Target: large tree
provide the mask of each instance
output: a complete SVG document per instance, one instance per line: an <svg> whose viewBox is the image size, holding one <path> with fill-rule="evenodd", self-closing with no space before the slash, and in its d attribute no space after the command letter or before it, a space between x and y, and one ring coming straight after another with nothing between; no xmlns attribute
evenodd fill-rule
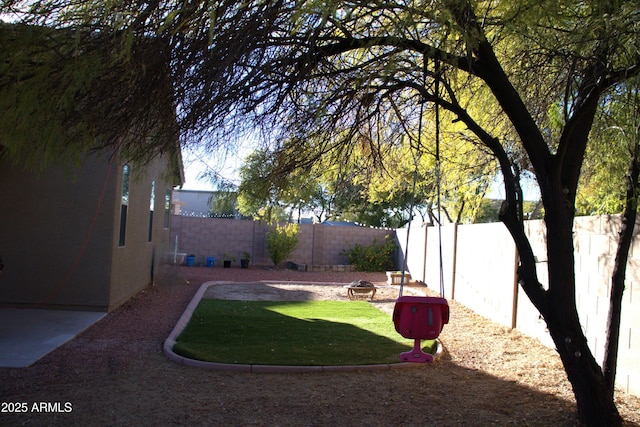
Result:
<svg viewBox="0 0 640 427"><path fill-rule="evenodd" d="M329 161L320 160L309 168L287 169L287 173L283 174L274 155L266 150L259 149L247 156L240 170L239 199L239 211L243 214L266 219L299 220L303 212L307 214L312 213L319 222L326 220L343 220L352 221L371 226L402 227L407 221L410 195L408 191L410 186L405 181L408 177L395 175L395 183L399 190L381 195L370 188L383 176L389 179L391 171L385 170L371 170L362 156L354 156L350 159L342 159L339 164ZM289 158L297 155L294 150L286 155L279 153L279 157Z"/></svg>
<svg viewBox="0 0 640 427"><path fill-rule="evenodd" d="M161 1L35 0L23 17L26 23L73 31L69 42L80 49L57 49L56 65L75 75L66 61L109 45L113 65L122 69L131 58L155 58L141 53L169 52L175 107L185 142L210 137L209 141L226 141L225 133L260 126L274 138L276 152L285 153L295 143L298 156L280 159L283 170L307 166L330 154L345 159L356 147L378 162L388 147L403 144L407 126L417 126L419 114L432 114L434 107L449 112L462 127L460 131L481 150L495 157L504 181L506 200L499 215L511 234L520 254L519 283L547 324L574 391L580 416L591 425L619 425L621 420L614 403L612 387L588 347L576 310L574 250L572 232L578 183L595 115L613 92L626 90L625 82L639 74L638 1L600 0L558 2L554 0L494 1L440 0L375 2L318 0L292 2L281 0ZM541 192L547 230L548 284L541 283L536 272L535 257L524 230L519 176L528 169L533 173ZM118 73L110 73L111 78L90 80L97 93L107 93ZM559 125L554 133L549 114L552 105L559 106ZM5 0L2 12L18 9L23 2ZM147 79L160 73L152 67L136 67ZM107 97L99 107L119 107ZM23 86L31 77L28 73L20 76ZM74 92L64 92L65 99L73 99ZM143 40L159 40L158 45ZM24 100L15 98L18 107ZM62 82L76 84L71 78Z"/></svg>
<svg viewBox="0 0 640 427"><path fill-rule="evenodd" d="M272 155L267 150L257 149L246 157L240 169L240 183L237 189L238 197L238 211L244 215L266 220L267 222L293 220L299 221L303 210L306 211L314 208L320 191L320 184L315 173L310 174L305 170L298 170L284 176L275 172L277 166Z"/></svg>

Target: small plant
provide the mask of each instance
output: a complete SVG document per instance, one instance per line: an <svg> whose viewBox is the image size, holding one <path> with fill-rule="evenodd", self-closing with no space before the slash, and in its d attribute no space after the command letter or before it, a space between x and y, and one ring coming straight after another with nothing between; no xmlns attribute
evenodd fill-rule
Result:
<svg viewBox="0 0 640 427"><path fill-rule="evenodd" d="M250 253L245 251L245 253L244 251L240 260L241 268L248 268L250 260Z"/></svg>
<svg viewBox="0 0 640 427"><path fill-rule="evenodd" d="M298 234L298 228L297 224L289 224L282 226L276 225L267 234L267 250L272 261L276 266L290 255L299 243Z"/></svg>
<svg viewBox="0 0 640 427"><path fill-rule="evenodd" d="M224 260L226 260L230 261L235 262L236 259L234 255L227 253L223 253Z"/></svg>
<svg viewBox="0 0 640 427"><path fill-rule="evenodd" d="M385 236L385 241L379 244L375 238L370 245L366 246L357 244L351 249L342 251L341 254L347 256L348 262L353 265L357 271L386 271L395 269L395 263L393 258L393 254L396 249L396 244L389 236Z"/></svg>

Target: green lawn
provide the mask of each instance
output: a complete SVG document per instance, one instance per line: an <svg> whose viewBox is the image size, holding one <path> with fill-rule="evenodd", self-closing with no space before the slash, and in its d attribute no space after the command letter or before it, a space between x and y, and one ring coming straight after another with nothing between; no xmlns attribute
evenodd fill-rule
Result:
<svg viewBox="0 0 640 427"><path fill-rule="evenodd" d="M413 348L413 340L405 339L396 332L391 317L364 301L306 301L302 302L217 300L203 299L195 310L190 322L178 338L173 351L183 356L199 360L236 364L320 366L359 365L389 363L400 363L399 354ZM424 352L431 352L434 347L434 341L423 341Z"/></svg>

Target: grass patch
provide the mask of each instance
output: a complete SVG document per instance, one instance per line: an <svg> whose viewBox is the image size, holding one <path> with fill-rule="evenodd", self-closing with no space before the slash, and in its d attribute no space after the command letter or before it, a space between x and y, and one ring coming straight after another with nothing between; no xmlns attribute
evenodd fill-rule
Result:
<svg viewBox="0 0 640 427"><path fill-rule="evenodd" d="M178 338L173 350L182 356L205 361L236 364L322 366L357 365L388 363L400 363L399 354L413 347L413 341L404 338L397 333L389 316L364 301L343 302L339 301L246 301L203 299L194 312L190 321ZM435 347L434 341L423 341L424 352L431 352Z"/></svg>

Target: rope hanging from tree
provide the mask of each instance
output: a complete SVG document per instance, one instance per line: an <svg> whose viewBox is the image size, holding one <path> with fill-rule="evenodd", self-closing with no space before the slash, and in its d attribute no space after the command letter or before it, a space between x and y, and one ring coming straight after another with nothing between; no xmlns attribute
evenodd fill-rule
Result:
<svg viewBox="0 0 640 427"><path fill-rule="evenodd" d="M436 156L436 181L437 189L438 221L439 274L440 288L440 296L444 299L444 275L442 245L442 232L441 209L441 170L440 147L440 124L439 93L440 73L441 75L439 55L435 55L435 99L435 134Z"/></svg>
<svg viewBox="0 0 640 427"><path fill-rule="evenodd" d="M435 142L436 146L436 175L438 210L438 218L440 261L440 297L416 296L402 296L407 262L410 228L415 200L415 190L417 178L417 171L420 154L420 138L422 127L423 106L425 102L421 103L419 123L419 131L417 139L418 145L414 174L413 187L405 252L404 265L400 288L400 295L396 301L393 314L394 325L397 332L404 337L414 339L414 345L412 350L400 354L400 360L407 362L417 362L422 363L434 361L434 354L426 353L421 349L421 340L426 339L433 340L438 337L444 325L449 322L449 308L448 303L444 297L444 287L442 254L440 206L440 162L439 131L440 120L439 113L439 94L440 62L436 54L435 61L435 84L434 88L436 124ZM424 66L423 75L423 87L426 87L427 62L425 56L423 62Z"/></svg>
<svg viewBox="0 0 640 427"><path fill-rule="evenodd" d="M413 213L415 206L415 194L418 174L418 170L421 154L421 139L423 123L423 115L425 102L421 102L420 107L418 127L416 154L414 157L414 164L413 179L410 205L405 248L405 253L403 258L403 262L401 280L399 292L399 297L403 296L403 291L405 280L405 276L407 268L407 263L411 225L413 221ZM426 87L427 57L423 55L423 87Z"/></svg>
<svg viewBox="0 0 640 427"><path fill-rule="evenodd" d="M438 239L439 259L439 276L440 296L444 299L444 276L442 244L441 199L441 178L440 155L440 120L439 103L440 63L439 55L436 54L434 58L434 68L435 74L434 89L435 99L434 103L435 115L435 167L437 202ZM399 294L400 298L403 293L409 248L409 240L415 205L415 195L417 180L419 163L421 155L421 139L423 124L423 118L424 102L422 102L420 108L417 141L417 152L414 158L414 169L410 208L405 247L405 252ZM426 87L427 65L427 58L425 54L423 57L423 87Z"/></svg>

